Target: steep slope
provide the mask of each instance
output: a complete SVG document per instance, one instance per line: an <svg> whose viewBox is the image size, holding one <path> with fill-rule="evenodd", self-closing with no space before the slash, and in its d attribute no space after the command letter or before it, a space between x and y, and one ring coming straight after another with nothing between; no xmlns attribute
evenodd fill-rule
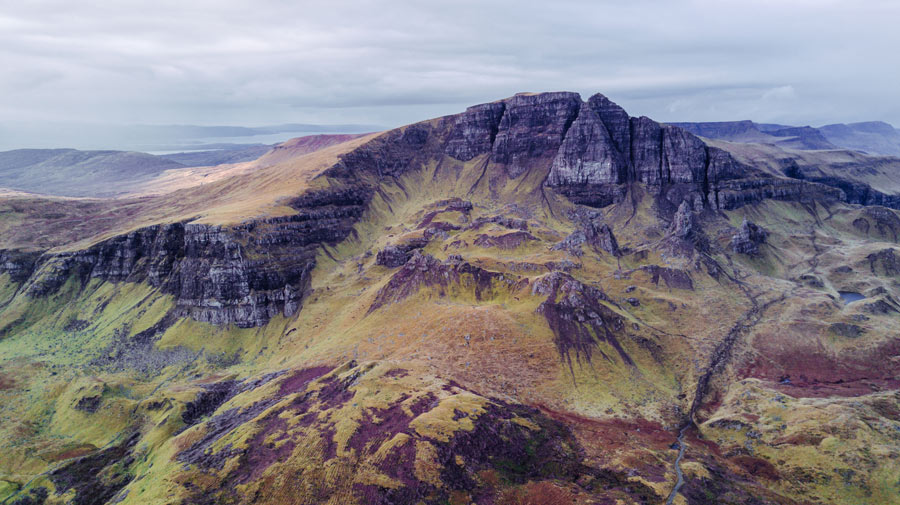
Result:
<svg viewBox="0 0 900 505"><path fill-rule="evenodd" d="M24 234L9 240L0 257L0 422L0 498L7 503L583 503L735 503L891 503L898 493L900 332L897 246L900 215L886 207L849 205L844 191L747 163L679 128L631 116L600 94L584 101L575 93L522 94L449 116L343 142L313 153L263 161L205 185L125 202L88 202L116 216L110 222L46 245ZM84 221L94 208L54 200L61 221ZM26 211L15 222L33 225L42 213ZM845 305L847 292L863 298Z"/></svg>

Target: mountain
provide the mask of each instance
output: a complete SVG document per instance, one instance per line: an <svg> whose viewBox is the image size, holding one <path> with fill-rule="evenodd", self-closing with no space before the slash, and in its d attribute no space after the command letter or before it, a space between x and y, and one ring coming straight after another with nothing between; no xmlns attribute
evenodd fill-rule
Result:
<svg viewBox="0 0 900 505"><path fill-rule="evenodd" d="M833 143L849 149L857 150L872 154L900 156L900 132L892 126L883 122L863 122L848 124L835 124L824 126L819 129L828 140Z"/></svg>
<svg viewBox="0 0 900 505"><path fill-rule="evenodd" d="M844 193L843 200L849 203L868 205L879 205L894 208L900 208L900 186L898 176L900 172L900 158L885 156L870 156L857 151L841 150L814 151L785 149L770 144L742 143L715 141L706 141L710 145L723 149L742 162L755 166L772 174L821 183L840 189Z"/></svg>
<svg viewBox="0 0 900 505"><path fill-rule="evenodd" d="M796 127L773 124L760 124L747 120L743 121L692 123L671 123L696 135L710 139L746 143L772 144L784 149L801 150L824 150L847 149L877 156L900 156L900 132L885 122L868 122L848 124L834 124L816 128L808 126Z"/></svg>
<svg viewBox="0 0 900 505"><path fill-rule="evenodd" d="M671 123L699 136L711 139L724 140L734 142L772 144L786 149L805 150L820 150L839 149L838 145L833 143L819 130L810 126L796 127L768 124L762 125L744 119L744 121L700 123Z"/></svg>
<svg viewBox="0 0 900 505"><path fill-rule="evenodd" d="M0 197L0 471L0 499L6 503L589 504L713 504L895 503L900 487L900 285L900 213L892 208L900 180L887 164L868 174L861 164L880 158L829 159L829 166L775 146L704 140L682 128L631 115L601 94L522 93L451 115L321 146L322 139L292 141L243 166L207 167L159 192L138 197L81 200L13 194ZM871 190L866 196L842 189L850 182ZM844 161L861 166L842 173Z"/></svg>

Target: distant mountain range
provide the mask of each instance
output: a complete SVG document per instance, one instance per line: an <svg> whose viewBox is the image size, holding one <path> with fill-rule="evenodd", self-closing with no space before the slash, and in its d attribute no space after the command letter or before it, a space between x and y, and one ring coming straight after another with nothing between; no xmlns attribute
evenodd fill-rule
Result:
<svg viewBox="0 0 900 505"><path fill-rule="evenodd" d="M683 128L696 135L712 139L734 142L772 144L786 149L807 150L849 149L875 155L900 156L900 131L889 124L882 122L864 122L848 124L832 124L817 128L809 126L800 127L774 124L766 124L745 120L743 121L711 122L682 122L669 124Z"/></svg>
<svg viewBox="0 0 900 505"><path fill-rule="evenodd" d="M270 145L298 137L316 134L348 134L381 131L385 127L362 124L324 124L294 123L253 127L221 125L121 125L78 123L52 123L0 122L0 150L24 148L48 148L69 147L84 150L109 150L151 152L165 152L207 150L202 146L210 144L265 144Z"/></svg>
<svg viewBox="0 0 900 505"><path fill-rule="evenodd" d="M199 166L210 166L224 164L237 163L251 161L258 158L273 148L273 146L264 144L246 145L237 144L214 148L210 150L194 151L190 151L178 153L159 155L163 159L174 161L186 167Z"/></svg>
<svg viewBox="0 0 900 505"><path fill-rule="evenodd" d="M29 192L77 197L90 196L114 196L127 191L171 169L253 161L273 148L269 145L232 145L220 149L159 155L137 152L107 150L85 151L73 149L22 149L0 152L0 187Z"/></svg>
<svg viewBox="0 0 900 505"><path fill-rule="evenodd" d="M142 190L168 170L196 167L211 167L259 160L261 165L267 166L284 159L300 156L358 137L358 134L305 135L275 145L253 144L209 144L201 146L207 150L182 152L167 154L153 154L141 152L106 150L48 149L20 149L0 152L0 188L39 194L73 197L113 197Z"/></svg>

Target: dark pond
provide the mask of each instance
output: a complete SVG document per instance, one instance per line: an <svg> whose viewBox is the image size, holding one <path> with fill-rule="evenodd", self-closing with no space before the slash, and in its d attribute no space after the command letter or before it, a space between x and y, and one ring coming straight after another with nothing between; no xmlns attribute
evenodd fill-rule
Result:
<svg viewBox="0 0 900 505"><path fill-rule="evenodd" d="M865 299L865 296L859 293L855 292L843 291L838 292L845 305L859 300Z"/></svg>

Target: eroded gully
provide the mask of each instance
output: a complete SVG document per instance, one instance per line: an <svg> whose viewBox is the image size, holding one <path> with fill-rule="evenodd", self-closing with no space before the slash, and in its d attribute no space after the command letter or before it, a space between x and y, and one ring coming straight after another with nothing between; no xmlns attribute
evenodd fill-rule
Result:
<svg viewBox="0 0 900 505"><path fill-rule="evenodd" d="M684 477L681 465L686 449L684 439L687 432L692 428L696 428L695 415L700 408L706 395L709 391L711 380L716 373L720 371L726 366L730 359L734 345L742 334L748 332L761 320L764 313L771 305L782 301L786 298L784 294L761 305L757 300L757 295L753 295L748 287L742 280L729 276L731 280L735 282L750 302L752 307L740 318L717 346L710 357L709 364L698 380L693 401L684 422L680 428L677 438L678 454L673 465L676 475L676 482L666 501L666 505L673 505L675 499L684 484Z"/></svg>

